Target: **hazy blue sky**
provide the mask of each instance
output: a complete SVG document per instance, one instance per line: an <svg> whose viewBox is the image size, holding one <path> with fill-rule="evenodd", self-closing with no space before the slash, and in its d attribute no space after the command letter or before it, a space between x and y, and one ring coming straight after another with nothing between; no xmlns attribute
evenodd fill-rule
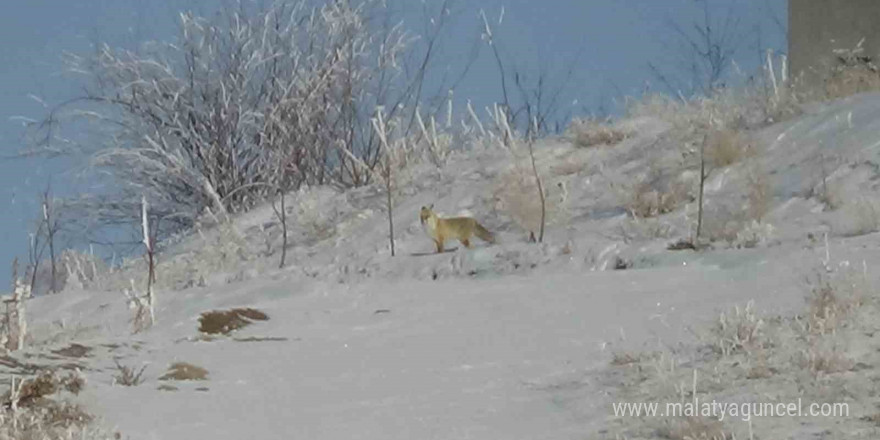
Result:
<svg viewBox="0 0 880 440"><path fill-rule="evenodd" d="M692 0L457 0L453 9L455 20L449 29L433 68L458 73L476 43L480 56L454 94L459 106L469 99L482 106L499 99L498 74L486 46L479 39L483 27L478 14L483 8L496 26L496 39L505 56L515 61L523 73L534 73L539 65L561 80L568 65L574 67L562 105L576 114L612 108L615 100L639 94L647 87L665 92L648 67L649 61L676 77L680 46L668 23L673 20L689 31L702 12ZM45 115L44 107L28 95L38 95L50 105L76 95L77 85L65 71L61 58L64 52L88 53L96 41L135 49L142 41L174 39L178 10L193 10L208 13L233 2L200 0L6 0L0 18L0 148L5 156L21 147L22 129L15 115L37 119ZM26 262L28 229L38 213L38 195L50 179L59 196L77 190L70 183L69 162L53 163L38 159L0 161L0 292L8 290L11 262L16 255ZM710 0L713 20L719 21L730 12L739 19L736 61L745 73L755 73L762 48L785 49L786 0ZM407 26L421 32L423 24L418 20L422 2L405 0ZM429 5L439 4L439 0L427 0ZM503 22L497 24L503 7Z"/></svg>

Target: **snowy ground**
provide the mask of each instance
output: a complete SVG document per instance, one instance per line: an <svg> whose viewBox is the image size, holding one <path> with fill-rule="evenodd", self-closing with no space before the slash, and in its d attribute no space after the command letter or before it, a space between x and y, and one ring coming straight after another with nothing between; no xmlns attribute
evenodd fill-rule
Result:
<svg viewBox="0 0 880 440"><path fill-rule="evenodd" d="M524 243L525 233L491 201L498 175L511 164L507 151L477 151L458 155L443 171L423 171L399 200L396 211L398 257L388 255L381 193L365 189L342 195L329 191L310 194L320 212L293 233L288 268L274 271L278 253L243 260L229 271L195 273L181 258L197 258L199 238L185 241L176 248L176 285L192 288L159 291L158 324L146 332L130 336L129 311L120 292L67 292L28 303L35 346L25 351L33 356L74 342L93 348L88 357L77 359L90 383L79 399L110 428L131 439L284 439L562 439L615 438L608 428L619 384L609 372L613 353L661 350L691 350L701 330L715 321L721 311L754 299L761 313L791 315L804 308L805 280L825 257L825 232L833 260L869 268L872 282L880 259L880 239L864 222L877 221L865 206L877 206L880 118L880 95L866 95L807 111L805 115L754 134L763 151L760 161L771 181L772 209L766 220L774 231L754 248L671 252L665 245L689 233L692 205L645 224L628 221L608 185L634 177L649 162L680 154L662 147L666 125L656 120L630 121L636 134L619 146L578 151L561 139L539 146L539 163L548 171L564 165L572 170L548 173L548 186L560 188L560 219L541 246ZM447 214L470 213L499 233L500 243L435 255L417 223L418 206L432 203ZM235 338L272 338L242 342L226 336L208 341L198 336L198 315L204 311L242 306L261 309L271 318L234 333ZM736 166L713 175L707 186L707 206L737 199L746 171ZM271 209L265 208L237 220L237 228L247 245L260 248L259 237L273 238ZM159 377L177 360L207 368L208 381L172 383L177 390L160 390ZM128 366L147 365L144 384L133 387L113 386L114 359ZM839 209L827 212L813 195L823 176L844 201ZM326 239L297 245L329 224ZM632 263L630 270L608 270L618 258ZM639 232L660 225L663 233ZM818 162L833 156L826 170Z"/></svg>

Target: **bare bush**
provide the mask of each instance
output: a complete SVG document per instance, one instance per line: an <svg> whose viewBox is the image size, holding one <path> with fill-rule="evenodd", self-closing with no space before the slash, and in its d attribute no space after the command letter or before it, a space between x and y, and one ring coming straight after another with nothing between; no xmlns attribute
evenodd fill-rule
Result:
<svg viewBox="0 0 880 440"><path fill-rule="evenodd" d="M385 2L374 0L314 3L302 0L262 6L223 8L216 18L208 19L189 13L181 14L177 42L152 43L134 52L100 45L92 56L69 55L68 66L83 78L83 94L54 109L46 120L31 127L32 146L21 154L62 155L87 155L93 170L116 181L115 191L67 200L66 208L82 219L82 228L133 223L137 203L143 193L151 202L153 222L165 234L193 225L207 207L222 219L226 213L243 211L276 194L277 189L295 189L302 185L334 184L347 187L369 183L373 176L360 165L373 169L380 161L381 148L369 121L376 104L386 105L389 120L418 103L423 75L432 51L428 47L422 59L421 73L410 79L402 75L402 58L421 55L409 50L413 37L399 24L390 24L393 16ZM93 122L101 139L66 138L58 123L69 120ZM436 39L442 19L435 23L429 43Z"/></svg>

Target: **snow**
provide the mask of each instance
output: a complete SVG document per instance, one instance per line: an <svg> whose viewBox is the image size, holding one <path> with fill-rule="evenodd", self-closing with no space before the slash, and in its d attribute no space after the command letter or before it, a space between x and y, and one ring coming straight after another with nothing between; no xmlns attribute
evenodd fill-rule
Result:
<svg viewBox="0 0 880 440"><path fill-rule="evenodd" d="M611 389L606 372L613 352L687 346L696 329L715 321L720 310L755 299L759 310L790 314L803 306L803 280L824 256L824 243L808 241L807 232L825 233L834 218L804 194L818 182L812 167L823 153L841 158L827 173L865 197L876 191L876 173L847 170L853 164L879 160L876 133L880 132L880 95L863 95L812 110L799 118L755 133L766 147L762 162L773 180L774 196L769 222L777 228L775 243L748 249L716 249L702 253L665 251L666 238L625 243L614 236L626 215L607 214L614 204L604 185L609 179L587 168L605 166L626 177L645 164L647 150L668 127L655 120L628 121L639 133L616 150L577 151L561 140L548 141L538 159L546 166L575 157L589 165L583 172L557 177L569 190L570 224L550 229L545 245L528 244L509 218L491 213L491 179L508 165L504 151L458 152L451 166L421 181L416 179L409 194L399 197L395 211L398 257L389 256L381 194L366 188L343 195L326 189L309 195L315 223L331 222L336 230L331 238L301 246L297 240L306 228L293 228L289 267L276 271L277 255L240 263L256 271L239 282L224 283L234 276L219 272L203 287L158 291L157 326L141 334L129 335L130 313L120 292L70 292L35 299L28 305L36 352L74 341L95 348L84 372L89 382L80 400L107 425L132 440L201 438L210 439L584 439L601 432L611 415ZM418 207L432 203L448 215L467 212L500 234L499 244L435 255L418 222ZM243 342L227 337L200 339L197 329L200 312L248 306L266 312L271 318L234 333L234 338L267 337L284 339ZM832 234L829 240L834 257L874 267L880 262L877 233L855 237ZM158 390L158 377L175 361L185 361L208 369L208 381L173 383L177 391ZM731 196L745 172L732 167L707 185L709 203ZM145 383L132 387L113 385L114 359L128 366L147 365ZM250 230L273 222L271 206L238 219L238 228L253 242ZM683 212L669 214L669 222L681 237L687 230ZM606 270L616 256L634 261L632 270Z"/></svg>

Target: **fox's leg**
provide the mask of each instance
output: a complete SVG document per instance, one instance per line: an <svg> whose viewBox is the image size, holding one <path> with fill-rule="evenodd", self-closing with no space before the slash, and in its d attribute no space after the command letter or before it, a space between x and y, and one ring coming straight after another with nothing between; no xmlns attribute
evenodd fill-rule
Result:
<svg viewBox="0 0 880 440"><path fill-rule="evenodd" d="M471 248L471 243L470 245L469 239L465 238L460 240L463 245L468 248Z"/></svg>
<svg viewBox="0 0 880 440"><path fill-rule="evenodd" d="M441 240L434 240L435 242L437 253L441 253L444 251L443 246L443 241Z"/></svg>

